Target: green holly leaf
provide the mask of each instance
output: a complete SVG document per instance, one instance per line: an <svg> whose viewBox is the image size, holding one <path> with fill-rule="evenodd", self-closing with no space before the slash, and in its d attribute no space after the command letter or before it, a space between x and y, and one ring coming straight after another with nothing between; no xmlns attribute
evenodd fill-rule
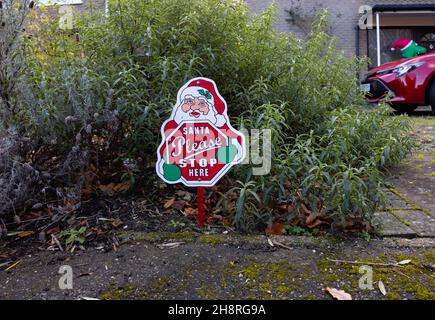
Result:
<svg viewBox="0 0 435 320"><path fill-rule="evenodd" d="M202 90L198 90L198 93L203 96L207 98L206 99L210 100L212 97L209 91L208 90L200 89Z"/></svg>

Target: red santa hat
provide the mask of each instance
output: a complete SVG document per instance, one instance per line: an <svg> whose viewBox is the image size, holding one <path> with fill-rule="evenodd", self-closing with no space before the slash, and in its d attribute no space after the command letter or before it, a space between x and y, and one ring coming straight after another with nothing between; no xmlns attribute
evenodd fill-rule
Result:
<svg viewBox="0 0 435 320"><path fill-rule="evenodd" d="M193 79L182 92L182 99L189 95L193 97L201 97L206 99L209 104L214 110L217 114L216 115L217 121L216 125L219 127L223 125L226 121L223 114L226 110L226 104L220 95L214 82L204 79L199 78L197 79Z"/></svg>
<svg viewBox="0 0 435 320"><path fill-rule="evenodd" d="M187 86L187 88L192 87L200 87L200 88L209 92L213 99L213 104L217 113L219 114L223 114L226 110L225 111L226 106L217 89L215 83L208 80L202 79L193 79Z"/></svg>
<svg viewBox="0 0 435 320"><path fill-rule="evenodd" d="M407 48L414 42L412 39L406 38L402 38L400 39L399 39L395 42L394 43L391 48L391 51L395 51L396 49L400 49L400 51L404 51Z"/></svg>

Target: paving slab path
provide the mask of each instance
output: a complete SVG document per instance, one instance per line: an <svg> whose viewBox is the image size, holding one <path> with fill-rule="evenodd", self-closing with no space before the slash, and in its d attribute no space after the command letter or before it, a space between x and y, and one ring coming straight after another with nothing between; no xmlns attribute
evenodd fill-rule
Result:
<svg viewBox="0 0 435 320"><path fill-rule="evenodd" d="M383 227L379 233L383 236L416 237L435 237L435 117L431 116L427 117L414 116L415 133L418 142L418 146L414 152L410 155L398 166L392 169L390 178L388 179L391 186L387 191L388 205L384 212L378 212L377 215Z"/></svg>

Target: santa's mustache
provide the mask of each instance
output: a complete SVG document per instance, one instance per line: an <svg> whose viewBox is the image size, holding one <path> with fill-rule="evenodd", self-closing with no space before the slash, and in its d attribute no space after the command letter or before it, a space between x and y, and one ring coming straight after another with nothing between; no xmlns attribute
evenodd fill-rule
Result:
<svg viewBox="0 0 435 320"><path fill-rule="evenodd" d="M184 112L180 107L176 112L174 116L175 121L192 120L199 120L206 119L214 123L216 122L216 113L211 110L206 114L197 109L198 110L193 110L191 109L186 112Z"/></svg>

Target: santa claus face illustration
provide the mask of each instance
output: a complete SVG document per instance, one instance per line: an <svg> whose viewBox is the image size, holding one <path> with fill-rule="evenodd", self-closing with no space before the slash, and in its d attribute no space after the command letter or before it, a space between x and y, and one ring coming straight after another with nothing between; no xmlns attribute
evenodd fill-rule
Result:
<svg viewBox="0 0 435 320"><path fill-rule="evenodd" d="M204 88L198 87L188 87L182 92L181 96L181 100L174 116L174 120L178 123L185 121L208 121L214 124L217 124L217 113L213 103L214 103L213 98L210 92Z"/></svg>
<svg viewBox="0 0 435 320"><path fill-rule="evenodd" d="M195 98L192 96L186 96L181 107L182 111L189 114L189 116L193 117L197 119L201 116L205 115L206 117L210 111L210 109L206 99L202 98L203 97Z"/></svg>

